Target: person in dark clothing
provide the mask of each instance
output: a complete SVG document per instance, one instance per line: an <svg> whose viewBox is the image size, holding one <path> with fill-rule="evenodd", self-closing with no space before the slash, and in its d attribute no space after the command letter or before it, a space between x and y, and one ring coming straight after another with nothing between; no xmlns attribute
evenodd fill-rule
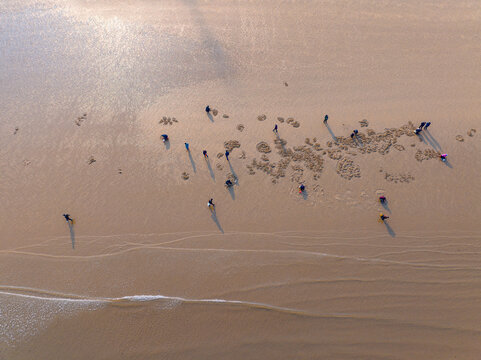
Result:
<svg viewBox="0 0 481 360"><path fill-rule="evenodd" d="M328 115L326 114L324 119L324 123L327 123L328 119Z"/></svg>
<svg viewBox="0 0 481 360"><path fill-rule="evenodd" d="M208 202L208 206L211 210L215 208L215 204L213 203L213 199L211 198Z"/></svg>
<svg viewBox="0 0 481 360"><path fill-rule="evenodd" d="M427 129L431 124L431 122L427 122L425 126L424 125L424 129Z"/></svg>
<svg viewBox="0 0 481 360"><path fill-rule="evenodd" d="M356 129L354 130L353 131L354 135L357 136L358 134L358 130Z"/></svg>
<svg viewBox="0 0 481 360"><path fill-rule="evenodd" d="M233 184L231 180L227 180L225 183L226 187L228 187L228 188L232 186L233 186Z"/></svg>
<svg viewBox="0 0 481 360"><path fill-rule="evenodd" d="M205 150L203 150L203 154L206 159L208 158L207 151Z"/></svg>
<svg viewBox="0 0 481 360"><path fill-rule="evenodd" d="M276 123L275 126L273 130L273 132L277 134L278 132L278 126Z"/></svg>
<svg viewBox="0 0 481 360"><path fill-rule="evenodd" d="M415 130L415 134L417 135L423 130L419 128L418 128L416 129Z"/></svg>
<svg viewBox="0 0 481 360"><path fill-rule="evenodd" d="M299 193L300 193L304 192L305 188L305 187L302 183L299 187Z"/></svg>
<svg viewBox="0 0 481 360"><path fill-rule="evenodd" d="M209 113L210 113L210 109L211 110L208 104L205 109L206 112Z"/></svg>
<svg viewBox="0 0 481 360"><path fill-rule="evenodd" d="M188 152L189 150L189 143L185 143L185 147Z"/></svg>
<svg viewBox="0 0 481 360"><path fill-rule="evenodd" d="M350 137L353 139L354 139L355 134L353 133L355 132L351 133Z"/></svg>
<svg viewBox="0 0 481 360"><path fill-rule="evenodd" d="M384 215L384 214L381 213L380 216L380 220L383 221L386 219L390 218L389 217Z"/></svg>
<svg viewBox="0 0 481 360"><path fill-rule="evenodd" d="M229 161L229 157L230 153L227 149L225 152L225 154L227 161Z"/></svg>
<svg viewBox="0 0 481 360"><path fill-rule="evenodd" d="M421 122L420 126L418 127L421 129L423 129L426 124L426 122Z"/></svg>
<svg viewBox="0 0 481 360"><path fill-rule="evenodd" d="M386 197L384 196L380 196L379 199L379 200L383 205L386 201Z"/></svg>
<svg viewBox="0 0 481 360"><path fill-rule="evenodd" d="M164 134L163 134L161 136L163 140L163 142L165 142L169 140L168 135Z"/></svg>
<svg viewBox="0 0 481 360"><path fill-rule="evenodd" d="M70 216L69 214L63 214L63 216L66 220L67 222L71 222L73 225L73 220Z"/></svg>

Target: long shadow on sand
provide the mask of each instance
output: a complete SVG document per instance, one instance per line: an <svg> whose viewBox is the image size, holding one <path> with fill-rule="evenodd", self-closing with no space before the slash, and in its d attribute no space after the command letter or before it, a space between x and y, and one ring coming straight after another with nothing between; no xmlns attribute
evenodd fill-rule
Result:
<svg viewBox="0 0 481 360"><path fill-rule="evenodd" d="M387 200L383 201L385 202L381 202L381 204L385 210L389 212L390 213L392 213L389 207Z"/></svg>
<svg viewBox="0 0 481 360"><path fill-rule="evenodd" d="M231 172L234 178L234 183L235 181L236 185L239 185L239 182L238 177L235 171L232 166L231 162L229 160L228 162L230 169Z"/></svg>
<svg viewBox="0 0 481 360"><path fill-rule="evenodd" d="M74 226L73 224L69 222L68 224L70 233L70 237L72 245L72 249L75 249L75 235Z"/></svg>
<svg viewBox="0 0 481 360"><path fill-rule="evenodd" d="M189 149L188 152L189 157L194 173L196 173L196 166L191 153Z"/></svg>
<svg viewBox="0 0 481 360"><path fill-rule="evenodd" d="M331 129L328 123L326 123L328 122L324 123L330 134L334 141L337 142L337 138Z"/></svg>
<svg viewBox="0 0 481 360"><path fill-rule="evenodd" d="M428 130L424 130L423 132L425 136L426 139L433 148L437 151L441 152L442 150L442 149L440 145Z"/></svg>
<svg viewBox="0 0 481 360"><path fill-rule="evenodd" d="M387 230L391 237L395 237L396 235L396 234L387 221L384 221L384 225L385 225Z"/></svg>
<svg viewBox="0 0 481 360"><path fill-rule="evenodd" d="M222 232L220 233L224 233L224 231L218 220L216 213L216 212L215 208L214 210L211 210L211 217L214 222L217 225L218 229Z"/></svg>
<svg viewBox="0 0 481 360"><path fill-rule="evenodd" d="M170 140L166 140L165 142L164 140L164 145L167 151L168 150L169 150L171 145L170 142Z"/></svg>
<svg viewBox="0 0 481 360"><path fill-rule="evenodd" d="M226 188L228 189L228 190L233 201L234 199L235 201L235 196L234 187L232 186L230 186Z"/></svg>
<svg viewBox="0 0 481 360"><path fill-rule="evenodd" d="M204 160L206 160L207 166L209 170L210 174L210 175L214 181L215 183L215 175L212 168L210 163L210 159L208 157Z"/></svg>
<svg viewBox="0 0 481 360"><path fill-rule="evenodd" d="M308 198L308 194L307 190L302 191L300 192L304 200L307 200Z"/></svg>
<svg viewBox="0 0 481 360"><path fill-rule="evenodd" d="M207 116L211 122L215 122L214 121L213 117L211 113L207 113Z"/></svg>

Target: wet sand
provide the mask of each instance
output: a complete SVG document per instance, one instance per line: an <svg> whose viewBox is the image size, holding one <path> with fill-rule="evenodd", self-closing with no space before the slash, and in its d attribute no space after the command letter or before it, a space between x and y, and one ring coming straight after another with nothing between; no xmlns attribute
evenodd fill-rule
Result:
<svg viewBox="0 0 481 360"><path fill-rule="evenodd" d="M0 6L4 55L0 56L1 73L0 176L0 358L248 359L477 359L481 345L481 288L479 279L481 242L479 173L481 93L480 6L472 1L440 3L348 2L162 2L9 1ZM422 120L433 124L418 137L412 133ZM61 215L70 212L76 223L69 227ZM215 214L206 208L208 198L215 198ZM229 192L223 185L228 178L236 184ZM391 217L384 223L378 222L379 212ZM382 194L389 200L383 207L377 200ZM208 103L214 110L209 117L203 110ZM448 153L448 162L440 162L439 153ZM163 144L159 135L168 133L170 141ZM298 194L299 183L306 184L306 193ZM349 136L354 128L360 130L355 140ZM231 151L229 163L222 153Z"/></svg>

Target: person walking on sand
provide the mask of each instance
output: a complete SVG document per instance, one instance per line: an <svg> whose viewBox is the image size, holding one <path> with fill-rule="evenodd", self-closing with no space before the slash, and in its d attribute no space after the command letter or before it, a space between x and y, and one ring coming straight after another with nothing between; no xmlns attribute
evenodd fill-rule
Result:
<svg viewBox="0 0 481 360"><path fill-rule="evenodd" d="M66 219L67 222L71 222L73 225L73 219L71 218L69 214L65 214L61 215Z"/></svg>
<svg viewBox="0 0 481 360"><path fill-rule="evenodd" d="M225 152L225 154L227 161L229 161L229 157L230 153L227 149Z"/></svg>
<svg viewBox="0 0 481 360"><path fill-rule="evenodd" d="M189 148L189 143L185 142L184 144L185 144L186 151L190 151Z"/></svg>
<svg viewBox="0 0 481 360"><path fill-rule="evenodd" d="M208 206L210 210L214 210L215 208L215 204L213 203L213 199L211 198L208 202Z"/></svg>
<svg viewBox="0 0 481 360"><path fill-rule="evenodd" d="M443 162L447 160L446 159L448 155L449 154L442 154L441 153L440 158Z"/></svg>
<svg viewBox="0 0 481 360"><path fill-rule="evenodd" d="M415 130L415 134L418 135L419 135L419 133L423 130L419 128L418 128L416 129Z"/></svg>
<svg viewBox="0 0 481 360"><path fill-rule="evenodd" d="M326 124L328 120L328 115L326 114L324 118L324 123Z"/></svg>
<svg viewBox="0 0 481 360"><path fill-rule="evenodd" d="M425 126L424 127L425 130L427 130L427 129L431 124L431 122L427 122Z"/></svg>
<svg viewBox="0 0 481 360"><path fill-rule="evenodd" d="M207 151L205 150L203 150L203 155L206 160L208 158Z"/></svg>
<svg viewBox="0 0 481 360"><path fill-rule="evenodd" d="M161 136L163 140L163 142L165 142L169 140L168 135L164 134L163 134Z"/></svg>
<svg viewBox="0 0 481 360"><path fill-rule="evenodd" d="M380 220L383 221L389 218L390 217L386 216L382 213L380 213Z"/></svg>
<svg viewBox="0 0 481 360"><path fill-rule="evenodd" d="M305 191L305 187L302 183L298 188L299 188L299 193L303 193Z"/></svg>
<svg viewBox="0 0 481 360"><path fill-rule="evenodd" d="M421 122L420 126L418 127L421 129L423 129L426 124L426 122Z"/></svg>
<svg viewBox="0 0 481 360"><path fill-rule="evenodd" d="M205 109L206 113L210 113L211 109L209 105L207 105Z"/></svg>
<svg viewBox="0 0 481 360"><path fill-rule="evenodd" d="M275 126L273 130L274 133L277 134L278 134L278 126L276 123Z"/></svg>
<svg viewBox="0 0 481 360"><path fill-rule="evenodd" d="M380 203L384 204L386 201L386 197L384 196L380 196L379 199Z"/></svg>

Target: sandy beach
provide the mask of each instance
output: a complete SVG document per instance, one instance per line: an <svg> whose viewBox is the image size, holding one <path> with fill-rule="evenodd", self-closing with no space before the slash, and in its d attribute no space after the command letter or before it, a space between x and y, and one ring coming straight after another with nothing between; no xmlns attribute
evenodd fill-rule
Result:
<svg viewBox="0 0 481 360"><path fill-rule="evenodd" d="M481 348L481 189L479 185L481 142L481 3L474 1L417 2L373 1L172 1L6 0L0 4L0 112L0 359L478 359ZM431 122L429 129L413 134L421 122ZM215 213L206 208L208 199L215 199ZM69 213L76 222L70 226L61 215ZM229 179L235 184L228 190L223 183ZM390 217L379 222L380 212Z"/></svg>

